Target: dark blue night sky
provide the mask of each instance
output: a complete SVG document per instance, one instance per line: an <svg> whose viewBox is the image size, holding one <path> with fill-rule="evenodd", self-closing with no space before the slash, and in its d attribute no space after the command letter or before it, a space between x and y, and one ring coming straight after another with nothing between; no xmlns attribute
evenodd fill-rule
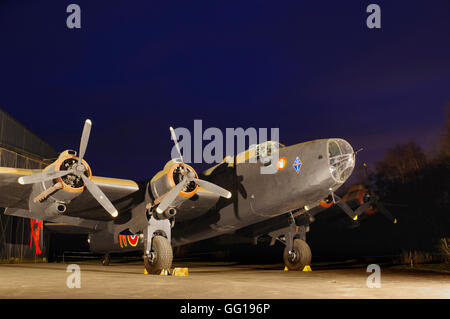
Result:
<svg viewBox="0 0 450 319"><path fill-rule="evenodd" d="M193 128L193 119L203 119L203 127L280 127L280 142L291 144L318 138L341 137L349 140L355 149L366 148L357 159L373 162L382 158L385 150L397 143L415 139L425 150L432 149L442 127L445 106L450 100L450 1L201 1L4 1L0 2L0 106L58 150L78 147L84 119L88 117L94 122L86 158L96 175L139 179L150 177L169 159L172 146L168 126ZM75 2L81 6L82 29L66 28L66 6ZM381 6L381 30L366 28L366 6L374 2Z"/></svg>

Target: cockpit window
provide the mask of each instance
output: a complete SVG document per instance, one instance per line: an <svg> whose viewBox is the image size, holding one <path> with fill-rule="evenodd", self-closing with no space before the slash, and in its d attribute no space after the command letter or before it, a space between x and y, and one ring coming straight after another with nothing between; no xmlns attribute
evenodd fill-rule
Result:
<svg viewBox="0 0 450 319"><path fill-rule="evenodd" d="M332 141L329 144L329 157L331 158L336 156L341 155L341 151L337 143L338 142Z"/></svg>

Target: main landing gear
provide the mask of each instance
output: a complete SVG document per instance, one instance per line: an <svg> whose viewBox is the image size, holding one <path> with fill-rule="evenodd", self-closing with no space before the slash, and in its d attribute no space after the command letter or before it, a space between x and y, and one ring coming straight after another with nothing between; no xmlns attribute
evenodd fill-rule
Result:
<svg viewBox="0 0 450 319"><path fill-rule="evenodd" d="M152 249L149 255L144 255L144 262L145 268L149 274L160 274L162 270L171 268L172 264L173 257L173 253L171 245L167 238L158 235L153 237L152 242Z"/></svg>
<svg viewBox="0 0 450 319"><path fill-rule="evenodd" d="M289 251L287 245L284 250L283 257L285 265L289 270L302 270L305 266L310 265L312 257L311 251L309 245L304 240L300 239L293 239L292 249Z"/></svg>
<svg viewBox="0 0 450 319"><path fill-rule="evenodd" d="M308 223L297 226L294 218L291 215L289 222L289 226L270 233L269 234L272 238L271 246L275 243L275 240L280 240L279 236L285 240L281 240L286 246L283 255L284 263L288 270L303 270L304 267L310 265L312 258L310 247L306 242L306 233L309 229L309 225ZM310 218L307 219L309 222Z"/></svg>
<svg viewBox="0 0 450 319"><path fill-rule="evenodd" d="M147 228L145 232L144 254L143 258L146 271L150 274L160 274L162 270L168 270L172 267L173 253L170 241L171 235L171 225L170 221L166 219L160 220L151 217Z"/></svg>

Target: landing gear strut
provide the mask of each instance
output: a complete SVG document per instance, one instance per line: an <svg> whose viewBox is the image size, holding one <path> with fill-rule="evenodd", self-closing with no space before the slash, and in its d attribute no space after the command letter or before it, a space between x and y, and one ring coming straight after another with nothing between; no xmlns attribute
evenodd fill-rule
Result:
<svg viewBox="0 0 450 319"><path fill-rule="evenodd" d="M312 257L311 251L309 246L306 242L306 233L309 229L309 223L303 223L299 226L296 225L296 220L291 216L289 219L289 226L269 233L272 238L271 245L273 245L277 239L278 241L280 236L285 237L282 241L286 246L284 250L283 257L285 265L289 270L302 270L305 266L310 265ZM307 220L307 222L311 220L310 216Z"/></svg>
<svg viewBox="0 0 450 319"><path fill-rule="evenodd" d="M173 257L173 252L170 241L171 235L171 225L170 221L166 219L160 220L156 219L152 216L149 221L148 227L144 233L146 239L144 246L144 263L146 271L150 274L160 274L162 270L171 269Z"/></svg>

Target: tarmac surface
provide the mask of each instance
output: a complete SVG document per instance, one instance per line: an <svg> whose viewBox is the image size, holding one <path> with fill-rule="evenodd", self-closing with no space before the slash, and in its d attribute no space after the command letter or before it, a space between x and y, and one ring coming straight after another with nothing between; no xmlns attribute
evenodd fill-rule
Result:
<svg viewBox="0 0 450 319"><path fill-rule="evenodd" d="M441 298L450 299L450 274L385 268L381 268L381 288L368 288L366 282L369 275L365 268L329 269L315 269L311 272L282 271L282 266L275 265L263 266L255 266L216 264L195 264L173 265L177 267L189 267L189 277L144 275L144 264L112 264L106 267L95 263L80 263L81 287L69 289L66 283L67 279L72 273L67 272L68 263L48 263L0 264L0 298L54 298L58 299L85 298L169 298L173 299L202 298L246 298L250 299L277 298L303 298L312 299L335 298L386 298L390 299L403 298Z"/></svg>

